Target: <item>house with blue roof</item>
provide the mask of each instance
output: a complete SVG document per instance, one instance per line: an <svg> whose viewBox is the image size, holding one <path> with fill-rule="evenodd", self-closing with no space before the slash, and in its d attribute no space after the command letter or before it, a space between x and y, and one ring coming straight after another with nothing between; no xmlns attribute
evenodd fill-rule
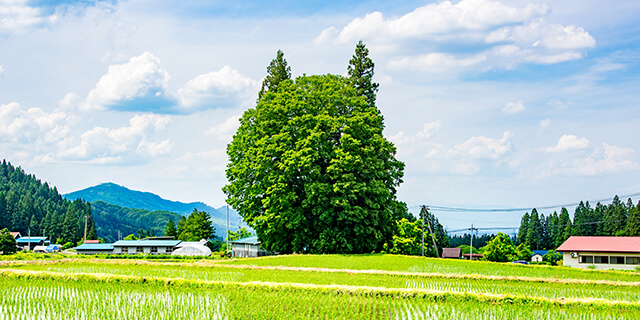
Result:
<svg viewBox="0 0 640 320"><path fill-rule="evenodd" d="M50 242L47 237L35 236L28 237L27 235L26 237L21 237L15 240L18 247L22 248L23 250L27 250L31 251L37 246L47 246L51 243Z"/></svg>
<svg viewBox="0 0 640 320"><path fill-rule="evenodd" d="M261 248L261 243L256 236L252 236L247 238L231 241L232 251L232 257L256 257L265 256L269 254L267 251Z"/></svg>
<svg viewBox="0 0 640 320"><path fill-rule="evenodd" d="M101 243L84 243L79 246L74 248L78 254L85 254L89 255L98 254L113 254L114 247L113 244Z"/></svg>
<svg viewBox="0 0 640 320"><path fill-rule="evenodd" d="M531 261L534 262L542 262L543 260L543 256L548 253L548 250L532 250L533 254L531 257Z"/></svg>

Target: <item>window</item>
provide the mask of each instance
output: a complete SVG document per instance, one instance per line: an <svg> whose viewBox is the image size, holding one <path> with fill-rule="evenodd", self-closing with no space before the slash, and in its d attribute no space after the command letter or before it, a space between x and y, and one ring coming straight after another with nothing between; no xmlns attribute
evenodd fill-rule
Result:
<svg viewBox="0 0 640 320"><path fill-rule="evenodd" d="M158 251L158 247L152 246L150 252L153 253L157 253Z"/></svg>
<svg viewBox="0 0 640 320"><path fill-rule="evenodd" d="M631 264L635 265L640 264L640 257L626 257L626 264Z"/></svg>
<svg viewBox="0 0 640 320"><path fill-rule="evenodd" d="M580 256L580 263L593 263L593 256Z"/></svg>
<svg viewBox="0 0 640 320"><path fill-rule="evenodd" d="M610 263L613 264L625 264L625 260L624 257L618 256L614 256L610 257Z"/></svg>
<svg viewBox="0 0 640 320"><path fill-rule="evenodd" d="M121 250L122 253L128 253L128 247L122 247Z"/></svg>
<svg viewBox="0 0 640 320"><path fill-rule="evenodd" d="M142 253L144 252L143 247L139 246L137 247L136 248L136 253Z"/></svg>
<svg viewBox="0 0 640 320"><path fill-rule="evenodd" d="M608 264L609 262L608 256L595 256L594 258L594 262L600 264Z"/></svg>

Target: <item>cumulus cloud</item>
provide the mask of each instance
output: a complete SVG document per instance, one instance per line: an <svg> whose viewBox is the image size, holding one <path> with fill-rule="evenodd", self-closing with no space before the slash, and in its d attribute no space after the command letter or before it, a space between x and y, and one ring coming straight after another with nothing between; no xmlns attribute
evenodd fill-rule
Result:
<svg viewBox="0 0 640 320"><path fill-rule="evenodd" d="M467 57L463 57L459 58L449 54L443 53L431 53L415 57L407 57L397 60L393 60L389 62L389 69L416 69L427 72L440 72L457 68L468 67L484 61L488 58L483 55L478 55Z"/></svg>
<svg viewBox="0 0 640 320"><path fill-rule="evenodd" d="M79 106L85 110L105 110L110 109L134 111L148 111L160 108L166 108L172 103L163 96L168 85L169 75L160 65L160 60L148 51L138 56L130 58L127 63L109 66L107 73L99 80L95 88L91 90L86 98Z"/></svg>
<svg viewBox="0 0 640 320"><path fill-rule="evenodd" d="M195 110L216 107L225 107L236 106L244 100L253 98L258 87L259 83L252 79L241 74L237 71L228 66L224 66L221 70L200 75L186 83L178 92L180 108L187 110Z"/></svg>
<svg viewBox="0 0 640 320"><path fill-rule="evenodd" d="M541 47L551 49L576 49L591 48L595 46L596 42L594 38L587 32L583 28L574 26L564 26L557 24L547 24L543 19L537 19L524 25L512 26L504 27L492 32L486 37L485 42L489 43L504 42L514 43L520 47Z"/></svg>
<svg viewBox="0 0 640 320"><path fill-rule="evenodd" d="M53 143L64 139L69 131L69 127L67 123L69 115L59 110L55 110L51 112L47 112L39 108L33 108L25 109L15 102L4 105L0 105L0 141L27 144L27 143L34 147L39 143Z"/></svg>
<svg viewBox="0 0 640 320"><path fill-rule="evenodd" d="M557 145L553 147L549 147L545 148L545 152L559 152L563 151L572 150L584 149L589 147L589 141L585 138L579 138L574 135L563 135L558 141Z"/></svg>
<svg viewBox="0 0 640 320"><path fill-rule="evenodd" d="M414 135L406 135L402 130L394 135L389 137L390 141L397 145L408 144L414 144L418 142L424 142L440 130L442 123L440 119L435 121L426 123L423 124L423 128Z"/></svg>
<svg viewBox="0 0 640 320"><path fill-rule="evenodd" d="M465 157L476 159L497 159L505 155L511 151L511 142L512 134L508 131L503 133L502 138L498 139L490 138L482 136L473 137L461 144L456 145L449 153L454 156Z"/></svg>
<svg viewBox="0 0 640 320"><path fill-rule="evenodd" d="M130 161L138 161L168 154L173 146L169 139L157 142L152 139L156 132L165 129L171 121L169 116L150 114L136 115L128 121L130 126L113 129L97 127L82 134L80 143L58 153L58 157L69 160L75 160L101 164L114 163L124 163Z"/></svg>
<svg viewBox="0 0 640 320"><path fill-rule="evenodd" d="M526 108L524 105L522 100L520 100L516 102L510 102L506 103L502 110L504 112L511 114L517 113L525 110Z"/></svg>
<svg viewBox="0 0 640 320"><path fill-rule="evenodd" d="M605 173L622 172L628 170L636 170L640 168L639 164L633 160L636 154L635 150L611 145L604 143L601 149L596 150L591 156L585 159L578 159L573 161L573 168L569 168L567 172L574 172L578 174L590 176Z"/></svg>
<svg viewBox="0 0 640 320"><path fill-rule="evenodd" d="M205 135L209 135L216 136L218 141L231 141L232 138L240 124L239 120L241 116L239 115L235 115L226 119L226 121L210 128L205 132Z"/></svg>
<svg viewBox="0 0 640 320"><path fill-rule="evenodd" d="M30 7L27 0L0 0L0 33L21 33L33 27L38 26L46 22L55 20L55 16L45 17L40 9L36 8Z"/></svg>
<svg viewBox="0 0 640 320"><path fill-rule="evenodd" d="M516 8L504 5L498 1L480 0L462 0L456 4L446 1L430 4L420 7L409 13L397 18L385 19L381 12L373 12L362 18L356 18L339 31L334 27L325 29L318 38L324 40L335 36L339 42L350 42L371 36L394 38L419 38L427 36L455 32L474 32L488 29L505 24L510 24L527 21L532 18L548 14L551 9L545 4L529 4L522 8Z"/></svg>

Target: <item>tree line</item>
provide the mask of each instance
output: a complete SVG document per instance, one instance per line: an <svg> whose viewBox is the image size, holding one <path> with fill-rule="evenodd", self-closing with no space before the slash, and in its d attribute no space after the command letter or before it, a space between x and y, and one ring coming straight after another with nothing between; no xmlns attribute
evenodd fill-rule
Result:
<svg viewBox="0 0 640 320"><path fill-rule="evenodd" d="M22 236L27 236L30 232L32 236L46 236L53 242L63 244L70 243L74 244L83 239L85 227L85 217L87 217L87 239L97 239L91 208L90 204L80 199L73 201L66 200L58 192L56 187L50 187L47 182L42 182L33 175L25 173L21 167L15 167L5 159L0 165L0 230L6 228L13 232L20 232Z"/></svg>
<svg viewBox="0 0 640 320"><path fill-rule="evenodd" d="M554 212L546 216L540 213L534 208L531 213L527 212L522 217L516 240L517 244L522 242L534 250L554 249L558 247L571 236L640 236L640 202L635 205L630 197L625 204L616 195L610 204L605 205L599 202L593 208L588 201L581 201L574 211L573 221L565 207L561 208L560 213Z"/></svg>

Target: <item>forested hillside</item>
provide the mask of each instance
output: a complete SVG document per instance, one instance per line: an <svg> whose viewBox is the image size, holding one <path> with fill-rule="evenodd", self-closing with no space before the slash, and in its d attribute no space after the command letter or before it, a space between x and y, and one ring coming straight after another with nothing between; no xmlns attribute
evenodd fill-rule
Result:
<svg viewBox="0 0 640 320"><path fill-rule="evenodd" d="M0 167L0 229L7 228L12 231L18 231L25 237L30 231L32 236L48 236L52 242L64 243L68 242L75 243L84 237L85 215L88 219L87 239L97 239L90 204L80 199L73 201L66 200L60 195L55 187L51 187L48 183L39 181L34 175L25 173L20 167L15 167L4 159Z"/></svg>
<svg viewBox="0 0 640 320"><path fill-rule="evenodd" d="M166 211L151 211L142 209L126 208L100 201L96 201L91 203L95 221L97 234L107 242L113 242L119 240L118 231L123 238L130 234L135 234L138 238L145 235L152 236L158 236L163 235L164 229L170 218L176 223L180 220L181 215L177 213Z"/></svg>
<svg viewBox="0 0 640 320"><path fill-rule="evenodd" d="M630 197L625 204L616 195L610 204L606 205L599 202L593 208L588 202L581 202L576 208L572 220L566 208L562 208L559 215L556 211L546 216L538 213L534 208L531 213L526 213L522 218L517 239L518 243L525 243L532 249L555 249L571 236L640 236L640 201L636 206Z"/></svg>
<svg viewBox="0 0 640 320"><path fill-rule="evenodd" d="M149 192L143 192L129 189L125 187L112 183L105 183L63 195L69 200L82 199L94 203L101 201L124 208L131 208L144 209L138 212L144 215L152 215L147 211L156 212L173 212L187 216L195 209L199 211L204 211L210 214L211 220L219 235L222 235L226 227L226 207L221 207L217 209L200 202L196 202L186 203L164 199L157 195ZM239 229L240 217L236 211L230 208L229 212L230 218L230 229L235 230ZM121 227L131 230L128 226L139 226L139 223L129 220L135 215L129 215L129 218L124 218L127 222ZM141 228L145 229L150 228L158 231L156 223ZM105 237L109 234L114 235L111 231L104 233L98 232L100 237ZM137 227L133 232L129 232L124 235L137 232ZM102 222L99 222L100 227L103 228ZM177 223L179 217L173 221ZM164 220L165 225L168 218ZM124 234L126 231L120 230Z"/></svg>

